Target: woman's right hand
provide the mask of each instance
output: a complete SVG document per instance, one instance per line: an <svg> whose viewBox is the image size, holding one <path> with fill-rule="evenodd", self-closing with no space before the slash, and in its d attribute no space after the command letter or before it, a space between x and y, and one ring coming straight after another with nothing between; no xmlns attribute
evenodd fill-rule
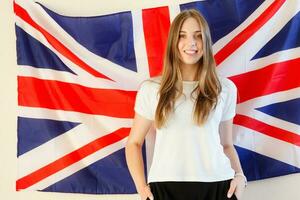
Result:
<svg viewBox="0 0 300 200"><path fill-rule="evenodd" d="M141 190L139 194L141 198L141 200L154 200L154 198L149 185L145 185L147 186L144 186Z"/></svg>

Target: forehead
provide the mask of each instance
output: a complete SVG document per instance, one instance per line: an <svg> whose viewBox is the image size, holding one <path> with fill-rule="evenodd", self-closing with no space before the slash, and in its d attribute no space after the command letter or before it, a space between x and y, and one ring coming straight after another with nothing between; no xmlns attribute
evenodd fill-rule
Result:
<svg viewBox="0 0 300 200"><path fill-rule="evenodd" d="M201 29L200 25L196 19L192 17L190 17L188 18L184 21L180 30L181 31L188 32L192 32L201 31Z"/></svg>

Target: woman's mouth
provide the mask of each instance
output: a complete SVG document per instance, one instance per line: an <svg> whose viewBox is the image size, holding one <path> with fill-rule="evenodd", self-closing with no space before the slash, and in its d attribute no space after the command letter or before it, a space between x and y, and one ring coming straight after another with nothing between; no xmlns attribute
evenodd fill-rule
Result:
<svg viewBox="0 0 300 200"><path fill-rule="evenodd" d="M184 50L185 53L189 55L193 55L197 53L199 51L197 50Z"/></svg>

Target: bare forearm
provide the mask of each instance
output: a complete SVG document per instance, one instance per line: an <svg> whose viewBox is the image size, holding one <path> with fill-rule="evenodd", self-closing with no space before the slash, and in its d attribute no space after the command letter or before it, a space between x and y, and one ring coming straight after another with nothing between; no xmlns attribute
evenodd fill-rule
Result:
<svg viewBox="0 0 300 200"><path fill-rule="evenodd" d="M225 147L224 146L223 150L225 154L229 159L231 163L231 167L233 168L235 172L243 172L241 166L239 158L237 153L233 145Z"/></svg>
<svg viewBox="0 0 300 200"><path fill-rule="evenodd" d="M129 144L131 145L127 145L126 150L126 158L128 167L131 175L135 184L138 193L145 187L147 183L146 182L144 172L144 165L141 150L141 146L133 144Z"/></svg>

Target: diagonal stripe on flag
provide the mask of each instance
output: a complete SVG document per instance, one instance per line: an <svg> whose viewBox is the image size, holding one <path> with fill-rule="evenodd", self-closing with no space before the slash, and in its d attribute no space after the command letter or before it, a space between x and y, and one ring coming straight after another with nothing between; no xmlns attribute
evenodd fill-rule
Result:
<svg viewBox="0 0 300 200"><path fill-rule="evenodd" d="M236 36L228 43L221 50L215 54L215 59L218 66L220 64L228 57L246 41L264 25L278 10L283 4L286 0L277 0L268 7L260 16L241 32Z"/></svg>
<svg viewBox="0 0 300 200"><path fill-rule="evenodd" d="M124 138L128 136L130 129L128 128L123 128L105 136L99 138L70 153L41 168L38 170L17 180L16 185L17 190L25 189L51 175L77 162L95 152Z"/></svg>
<svg viewBox="0 0 300 200"><path fill-rule="evenodd" d="M250 117L244 115L238 114L234 119L234 123L251 129L274 138L290 143L296 145L300 147L300 135L272 126L267 124L263 122Z"/></svg>
<svg viewBox="0 0 300 200"><path fill-rule="evenodd" d="M37 30L43 34L43 35L53 47L63 55L69 59L74 63L81 67L85 70L91 74L96 77L103 78L110 80L112 80L111 79L95 70L83 61L73 53L59 41L48 32L36 23L30 16L28 12L16 3L14 1L14 10L17 16L18 16L29 24Z"/></svg>

